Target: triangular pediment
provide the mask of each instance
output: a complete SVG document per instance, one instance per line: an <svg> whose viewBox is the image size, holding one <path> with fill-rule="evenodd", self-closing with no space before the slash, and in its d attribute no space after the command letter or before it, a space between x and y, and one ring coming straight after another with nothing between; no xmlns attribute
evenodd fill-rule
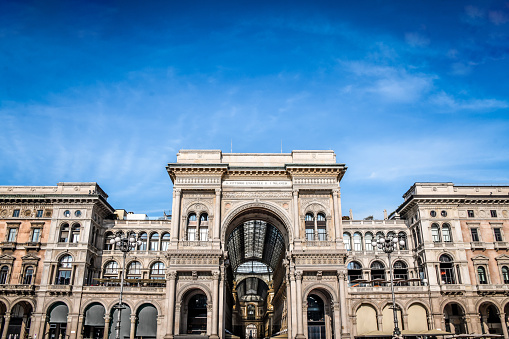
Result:
<svg viewBox="0 0 509 339"><path fill-rule="evenodd" d="M489 258L483 255L478 255L474 257L470 260L475 261L489 261Z"/></svg>
<svg viewBox="0 0 509 339"><path fill-rule="evenodd" d="M509 255L506 254L502 254L500 255L495 258L495 260L500 261L509 261Z"/></svg>
<svg viewBox="0 0 509 339"><path fill-rule="evenodd" d="M39 257L30 253L28 253L28 254L24 256L21 258L23 261L28 260L35 260L39 261L40 259Z"/></svg>
<svg viewBox="0 0 509 339"><path fill-rule="evenodd" d="M0 255L0 260L15 260L15 257L7 254L4 254Z"/></svg>

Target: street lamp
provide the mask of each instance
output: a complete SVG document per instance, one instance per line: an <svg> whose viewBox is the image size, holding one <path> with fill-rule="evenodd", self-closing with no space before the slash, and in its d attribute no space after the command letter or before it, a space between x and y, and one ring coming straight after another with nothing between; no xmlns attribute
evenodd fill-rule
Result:
<svg viewBox="0 0 509 339"><path fill-rule="evenodd" d="M404 246L405 242L403 239L398 241L398 237L391 234L388 234L387 238L381 237L376 240L372 240L372 246L377 247L385 252L388 256L389 265L392 299L393 309L394 325L393 338L401 338L401 332L398 325L397 311L396 308L395 296L393 280L393 272L391 258L391 253L396 249L397 245Z"/></svg>
<svg viewBox="0 0 509 339"><path fill-rule="evenodd" d="M117 321L116 328L115 327L116 333L115 339L120 339L121 310L124 308L122 299L123 295L124 277L126 269L125 264L127 253L136 248L136 246L141 244L141 240L137 239L137 234L133 231L128 231L125 235L123 231L117 231L114 238L110 240L110 244L114 245L123 252L123 258L121 280L119 297Z"/></svg>

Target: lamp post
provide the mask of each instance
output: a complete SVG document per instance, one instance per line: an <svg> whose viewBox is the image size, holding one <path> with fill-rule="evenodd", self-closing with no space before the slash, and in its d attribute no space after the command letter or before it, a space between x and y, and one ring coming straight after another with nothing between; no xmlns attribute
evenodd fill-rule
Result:
<svg viewBox="0 0 509 339"><path fill-rule="evenodd" d="M117 231L114 238L110 240L110 243L123 252L123 256L122 269L119 299L118 308L117 323L115 328L116 332L115 339L120 339L121 310L123 309L123 295L124 277L126 269L125 264L127 253L136 248L136 246L141 244L141 241L137 239L137 234L133 231L128 231L125 235L123 231Z"/></svg>
<svg viewBox="0 0 509 339"><path fill-rule="evenodd" d="M393 309L394 325L393 338L401 338L401 332L398 325L397 311L396 308L395 296L393 280L393 272L391 258L391 254L396 248L398 244L402 246L405 244L404 240L398 241L398 237L390 235L387 238L381 237L377 240L373 240L372 245L373 247L377 247L385 252L388 256L389 265L392 299Z"/></svg>

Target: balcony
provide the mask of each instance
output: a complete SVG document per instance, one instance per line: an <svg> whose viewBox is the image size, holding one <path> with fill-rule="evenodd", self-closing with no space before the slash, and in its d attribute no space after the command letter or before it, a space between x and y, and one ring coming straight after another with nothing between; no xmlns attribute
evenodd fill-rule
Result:
<svg viewBox="0 0 509 339"><path fill-rule="evenodd" d="M333 243L333 242L326 240L306 240L304 243L305 246L310 247L331 247Z"/></svg>
<svg viewBox="0 0 509 339"><path fill-rule="evenodd" d="M209 241L182 241L180 242L183 247L211 247L211 244L213 244Z"/></svg>
<svg viewBox="0 0 509 339"><path fill-rule="evenodd" d="M37 251L40 250L41 246L41 243L39 242L28 242L24 244L24 248L28 251L33 250Z"/></svg>
<svg viewBox="0 0 509 339"><path fill-rule="evenodd" d="M4 251L8 250L10 251L14 251L16 248L16 243L14 242L2 242L0 245L1 249Z"/></svg>
<svg viewBox="0 0 509 339"><path fill-rule="evenodd" d="M498 241L494 243L494 249L498 251L499 250L505 250L509 249L509 243L507 242Z"/></svg>
<svg viewBox="0 0 509 339"><path fill-rule="evenodd" d="M25 295L34 294L35 289L35 285L26 285L19 284L15 285L0 285L0 293L9 294L16 294Z"/></svg>
<svg viewBox="0 0 509 339"><path fill-rule="evenodd" d="M48 285L47 288L51 295L52 294L71 294L72 290L72 285Z"/></svg>
<svg viewBox="0 0 509 339"><path fill-rule="evenodd" d="M471 245L471 249L474 250L480 250L484 251L486 248L486 244L485 242L475 241L470 243Z"/></svg>
<svg viewBox="0 0 509 339"><path fill-rule="evenodd" d="M508 294L509 292L509 286L507 285L499 285L487 284L484 284L480 285L476 285L478 295L487 295L504 294Z"/></svg>
<svg viewBox="0 0 509 339"><path fill-rule="evenodd" d="M135 294L151 294L158 293L165 294L165 287L157 286L124 286L123 291L128 294L130 293ZM83 286L83 292L99 293L103 292L105 293L109 293L113 292L118 293L120 292L120 286L110 286L103 285L99 286Z"/></svg>
<svg viewBox="0 0 509 339"><path fill-rule="evenodd" d="M465 293L465 289L464 285L456 284L442 284L444 285L440 285L440 288L441 294L448 295L461 295Z"/></svg>
<svg viewBox="0 0 509 339"><path fill-rule="evenodd" d="M392 292L390 286L379 286L375 287L369 286L364 287L348 287L349 294L382 294L386 293L388 294ZM396 294L401 293L427 293L428 289L427 286L395 286L394 289Z"/></svg>

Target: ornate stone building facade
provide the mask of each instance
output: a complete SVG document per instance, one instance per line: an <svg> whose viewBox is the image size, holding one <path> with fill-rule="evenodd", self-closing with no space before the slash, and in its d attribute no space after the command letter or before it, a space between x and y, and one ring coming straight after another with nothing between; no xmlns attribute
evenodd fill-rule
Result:
<svg viewBox="0 0 509 339"><path fill-rule="evenodd" d="M356 220L342 215L340 183L347 167L337 162L333 151L294 151L289 154L235 154L212 150L181 150L167 168L173 187L172 217L159 220L134 219L109 205L106 194L96 183L61 183L53 187L0 187L0 236L2 240L0 262L0 293L1 339L36 338L78 338L115 339L120 276L125 274L124 307L121 311L120 336L124 339L158 339L199 335L214 338L240 337L337 338L390 335L393 327L389 267L393 267L399 325L407 335L414 335L431 330L446 330L458 333L500 333L507 337L506 313L509 288L509 257L507 250L509 187L456 186L449 183L416 183L404 196L404 203L385 220ZM135 231L141 243L128 256L123 268L122 253L109 242L118 231ZM401 242L392 254L390 264L385 253L373 247L372 241L382 237L397 237Z"/></svg>

